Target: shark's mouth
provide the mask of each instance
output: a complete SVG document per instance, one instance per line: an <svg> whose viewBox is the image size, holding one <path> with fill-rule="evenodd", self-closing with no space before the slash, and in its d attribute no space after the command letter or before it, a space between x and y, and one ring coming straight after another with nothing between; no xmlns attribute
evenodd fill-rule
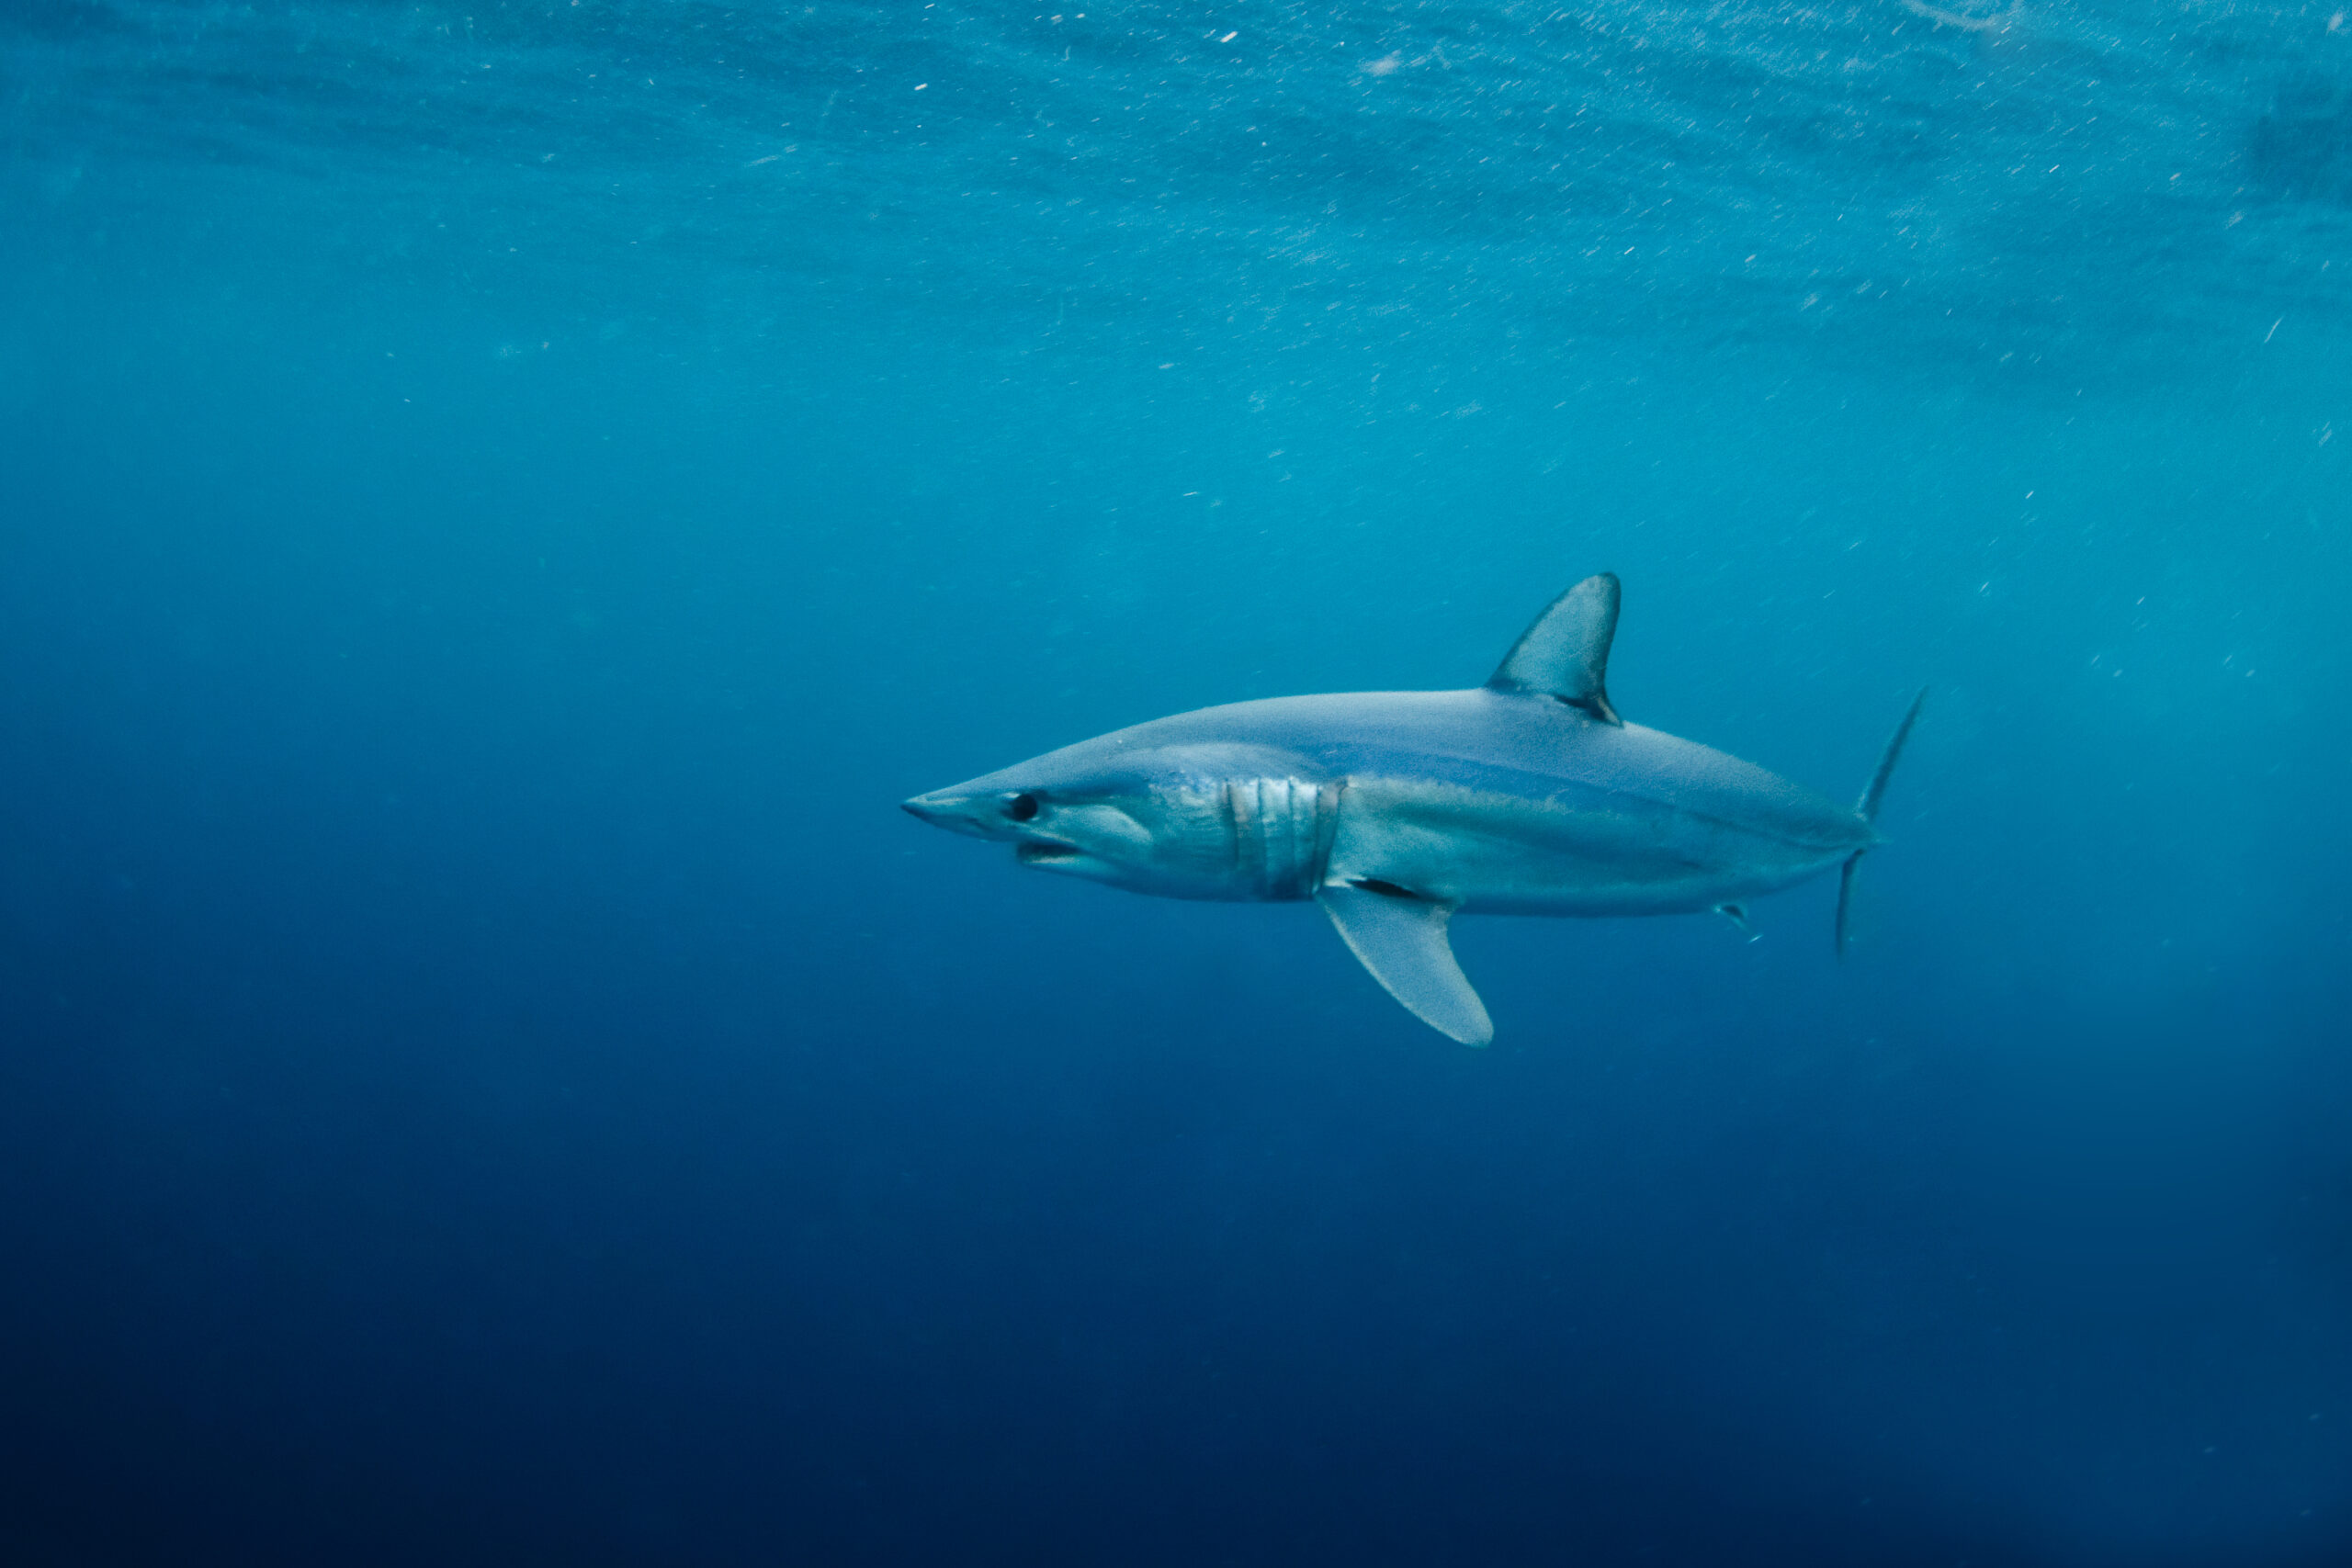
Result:
<svg viewBox="0 0 2352 1568"><path fill-rule="evenodd" d="M1016 859L1022 865L1033 865L1077 858L1081 852L1074 845L1045 840L1026 840L1016 846Z"/></svg>

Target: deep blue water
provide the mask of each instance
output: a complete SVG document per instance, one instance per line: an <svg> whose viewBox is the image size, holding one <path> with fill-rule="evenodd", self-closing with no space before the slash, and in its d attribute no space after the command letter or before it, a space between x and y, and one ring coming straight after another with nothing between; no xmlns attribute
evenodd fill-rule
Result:
<svg viewBox="0 0 2352 1568"><path fill-rule="evenodd" d="M12 1562L2321 1564L2352 1561L2352 20L2301 4L1744 5L721 5L0 0L0 1554ZM1165 904L1037 874L901 817L896 800L1126 722L1253 695L1474 684L1554 592L1600 569L1627 584L1611 690L1626 715L1850 795L1917 685L1935 694L1890 795L1854 956L1832 960L1826 882L1758 905L1755 944L1717 920L1462 920L1456 943L1500 1031L1490 1051L1454 1047L1383 997L1310 908Z"/></svg>

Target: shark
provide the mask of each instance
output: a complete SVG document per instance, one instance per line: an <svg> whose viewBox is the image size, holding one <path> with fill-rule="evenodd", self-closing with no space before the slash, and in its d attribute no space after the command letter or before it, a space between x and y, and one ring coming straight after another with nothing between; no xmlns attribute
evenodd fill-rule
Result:
<svg viewBox="0 0 2352 1568"><path fill-rule="evenodd" d="M1928 694L1920 690L1883 749L1872 777L1851 807L1720 750L1623 720L1606 692L1606 672L1623 598L1619 578L1605 572L1579 581L1545 608L1482 686L1457 691L1329 694L1248 701L1174 715L1105 734L901 803L916 818L949 831L1011 845L1019 866L1151 895L1185 899L1317 903L1363 968L1407 1010L1455 1042L1484 1046L1494 1037L1490 1016L1451 951L1450 922L1458 913L1616 917L1717 911L1748 931L1746 901L1839 870L1835 950L1846 953L1857 866L1883 841L1875 825L1883 794Z"/></svg>

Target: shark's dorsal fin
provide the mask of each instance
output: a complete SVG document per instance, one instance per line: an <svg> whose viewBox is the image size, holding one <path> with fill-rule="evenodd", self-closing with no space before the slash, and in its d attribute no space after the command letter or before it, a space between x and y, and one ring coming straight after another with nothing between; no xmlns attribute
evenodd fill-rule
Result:
<svg viewBox="0 0 2352 1568"><path fill-rule="evenodd" d="M1486 685L1492 690L1550 696L1607 725L1623 726L1604 689L1606 668L1619 614L1621 585L1614 573L1602 573L1583 581L1561 595L1522 635Z"/></svg>
<svg viewBox="0 0 2352 1568"><path fill-rule="evenodd" d="M1385 882L1365 878L1326 885L1316 896L1351 952L1400 1004L1436 1030L1463 1043L1482 1046L1490 1043L1494 1030L1485 1008L1452 954L1446 930L1452 908Z"/></svg>

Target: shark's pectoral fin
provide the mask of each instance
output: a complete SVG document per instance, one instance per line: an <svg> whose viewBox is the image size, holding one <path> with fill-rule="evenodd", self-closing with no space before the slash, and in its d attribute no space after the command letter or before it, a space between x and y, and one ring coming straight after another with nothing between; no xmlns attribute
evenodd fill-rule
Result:
<svg viewBox="0 0 2352 1568"><path fill-rule="evenodd" d="M1491 1041L1493 1031L1487 1010L1453 956L1446 931L1452 907L1422 898L1401 887L1369 878L1326 885L1316 897L1352 953L1396 999L1422 1021L1459 1043L1483 1046Z"/></svg>

